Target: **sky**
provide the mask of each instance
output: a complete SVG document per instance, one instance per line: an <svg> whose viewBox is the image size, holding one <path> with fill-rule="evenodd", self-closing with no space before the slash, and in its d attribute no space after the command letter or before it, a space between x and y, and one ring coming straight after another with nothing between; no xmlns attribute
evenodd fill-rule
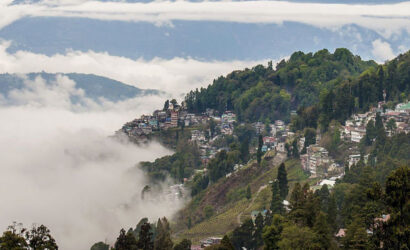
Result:
<svg viewBox="0 0 410 250"><path fill-rule="evenodd" d="M353 1L318 0L313 3L309 1L123 1L51 0L26 1L0 0L0 73L17 73L24 79L25 87L11 91L8 95L0 94L0 116L4 118L0 124L0 194L2 201L0 216L0 231L14 221L23 222L27 227L33 223L44 224L49 227L62 249L88 249L93 242L102 241L113 243L120 229L135 226L141 218L147 216L154 220L163 216L171 217L183 204L169 202L160 198L155 204L141 202L138 198L146 179L142 171L129 171L139 162L173 153L155 142L145 146L138 146L110 138L124 123L162 106L166 98L174 97L180 99L190 90L207 86L216 78L232 71L287 58L295 51L313 52L325 48L331 51L339 47L345 47L367 60L372 59L381 63L410 49L410 2L369 0ZM100 75L143 89L160 89L166 93L160 96L146 96L113 102L107 101L97 103L86 97L73 80L60 74L52 83L40 78L28 80L23 74L42 71L53 73L83 73ZM82 101L76 104L70 101L74 97Z"/></svg>

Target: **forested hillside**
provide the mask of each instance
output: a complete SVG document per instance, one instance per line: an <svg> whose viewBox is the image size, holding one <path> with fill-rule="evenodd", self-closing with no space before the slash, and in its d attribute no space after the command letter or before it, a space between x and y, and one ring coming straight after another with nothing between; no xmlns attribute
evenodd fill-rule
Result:
<svg viewBox="0 0 410 250"><path fill-rule="evenodd" d="M259 65L253 68L233 72L224 77L220 77L207 87L191 91L185 99L189 112L202 112L209 108L215 109L221 112L228 110L234 110L240 121L264 121L268 118L272 121L278 119L289 120L291 110L295 110L300 107L305 107L315 104L319 101L319 94L337 87L356 78L364 71L378 65L373 61L364 61L358 56L354 56L348 49L337 49L333 54L326 49L313 53L294 52L288 60L282 60L274 69L271 61L267 67Z"/></svg>

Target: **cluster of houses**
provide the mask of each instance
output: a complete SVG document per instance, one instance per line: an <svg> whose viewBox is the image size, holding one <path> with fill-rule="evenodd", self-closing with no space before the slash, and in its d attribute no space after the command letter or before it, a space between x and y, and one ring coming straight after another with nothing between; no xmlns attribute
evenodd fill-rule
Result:
<svg viewBox="0 0 410 250"><path fill-rule="evenodd" d="M316 145L309 145L306 149L306 154L300 155L301 163L303 169L311 174L311 177L317 177L318 172L327 173L333 173L333 174L342 172L343 170L338 163L337 163L330 157L328 152L326 149L315 144Z"/></svg>
<svg viewBox="0 0 410 250"><path fill-rule="evenodd" d="M196 125L201 124L206 124L209 120L211 116L207 114L211 113L209 111L199 115L187 112L186 108L183 106L175 106L171 105L167 110L155 110L152 115L143 115L139 118L133 120L123 125L122 129L120 131L125 134L132 138L134 137L139 138L150 134L156 131L165 130L176 127L181 126L187 127Z"/></svg>
<svg viewBox="0 0 410 250"><path fill-rule="evenodd" d="M351 119L347 120L341 134L342 138L355 143L359 143L361 139L365 136L366 132L366 126L368 122L372 120L375 121L376 113L380 113L384 124L386 127L387 122L392 119L395 121L395 131L386 130L389 137L394 133L398 133L402 132L406 133L406 134L410 132L410 102L398 104L394 110L386 109L388 110L383 110L382 106L385 102L380 102L377 108L373 108L368 112L361 114L356 114L351 117Z"/></svg>

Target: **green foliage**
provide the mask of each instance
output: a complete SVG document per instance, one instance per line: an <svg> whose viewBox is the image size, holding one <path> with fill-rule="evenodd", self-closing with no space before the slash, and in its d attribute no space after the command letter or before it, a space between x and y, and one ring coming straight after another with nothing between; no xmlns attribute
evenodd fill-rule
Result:
<svg viewBox="0 0 410 250"><path fill-rule="evenodd" d="M232 242L236 250L237 249L242 249L243 246L247 249L252 249L252 248L255 244L253 236L254 227L253 223L251 219L245 221L242 225L234 230L232 236Z"/></svg>
<svg viewBox="0 0 410 250"><path fill-rule="evenodd" d="M259 135L258 138L258 142L257 157L257 161L259 165L261 163L261 159L263 154L262 152L263 140L262 135Z"/></svg>
<svg viewBox="0 0 410 250"><path fill-rule="evenodd" d="M90 249L91 250L109 250L109 245L104 243L105 242L98 242L94 244Z"/></svg>
<svg viewBox="0 0 410 250"><path fill-rule="evenodd" d="M147 220L145 223L141 225L141 228L139 232L139 235L137 244L140 249L147 250L153 250L154 248L153 235L150 223Z"/></svg>
<svg viewBox="0 0 410 250"><path fill-rule="evenodd" d="M132 233L131 230L127 232L123 229L121 229L120 232L120 234L117 239L114 245L115 250L137 250L138 248L137 241L135 237Z"/></svg>
<svg viewBox="0 0 410 250"><path fill-rule="evenodd" d="M208 175L204 175L198 174L194 176L193 181L191 185L191 196L195 196L196 195L203 190L207 188L209 183L209 179Z"/></svg>
<svg viewBox="0 0 410 250"><path fill-rule="evenodd" d="M210 205L208 205L204 207L204 214L206 219L207 217L207 219L211 217L212 217L212 216L214 213L214 208Z"/></svg>
<svg viewBox="0 0 410 250"><path fill-rule="evenodd" d="M174 246L173 250L190 250L191 248L191 244L192 244L190 240L186 239L183 239L183 240Z"/></svg>
<svg viewBox="0 0 410 250"><path fill-rule="evenodd" d="M279 249L279 248L278 244L281 239L281 234L283 230L283 224L284 218L281 216L276 214L275 216L274 214L272 225L268 225L264 228L263 235L264 245L265 243L264 249L267 250L274 250Z"/></svg>
<svg viewBox="0 0 410 250"><path fill-rule="evenodd" d="M154 242L154 249L157 250L171 250L173 246L173 243L171 239L171 233L170 226L168 221L165 217L161 219L158 219L157 226L157 233Z"/></svg>
<svg viewBox="0 0 410 250"><path fill-rule="evenodd" d="M246 197L249 201L250 200L252 196L251 189L250 185L248 185L246 191Z"/></svg>
<svg viewBox="0 0 410 250"><path fill-rule="evenodd" d="M347 231L346 235L343 240L343 244L345 249L370 249L370 246L369 241L364 223L358 218L357 218L347 227Z"/></svg>
<svg viewBox="0 0 410 250"><path fill-rule="evenodd" d="M234 163L236 163L232 161L228 161L228 153L224 150L222 150L215 155L215 158L211 159L209 163L207 168L209 169L209 176L210 180L214 182L218 180L220 178L233 171Z"/></svg>
<svg viewBox="0 0 410 250"><path fill-rule="evenodd" d="M23 250L29 250L33 249L44 250L46 249L51 250L57 250L58 247L53 237L51 236L50 231L47 227L43 225L37 226L33 225L31 229L27 230L26 228L23 228L21 224L15 222L11 225L10 225L0 238L0 249Z"/></svg>
<svg viewBox="0 0 410 250"><path fill-rule="evenodd" d="M153 162L141 162L140 165L142 169L149 173L152 181L164 181L168 175L182 182L184 178L190 177L193 173L195 169L198 169L201 164L199 151L197 146L191 143L186 140L179 140L177 147L177 152L172 155L162 157L157 159Z"/></svg>
<svg viewBox="0 0 410 250"><path fill-rule="evenodd" d="M234 110L240 121L265 121L267 118L272 121L278 119L289 120L289 112L291 108L304 107L310 106L318 102L319 93L324 89L329 88L351 77L357 76L368 68L376 65L375 63L362 61L359 56L354 56L347 49L337 49L333 55L326 50L319 51L314 54L310 53L295 52L288 61L281 61L275 69L258 65L253 68L233 72L224 77L220 77L206 88L190 92L185 98L189 111L199 113L203 112L208 108L212 108L222 112L226 110Z"/></svg>
<svg viewBox="0 0 410 250"><path fill-rule="evenodd" d="M272 184L272 197L271 204L270 208L272 212L272 214L282 214L283 212L283 202L282 204L283 199L281 198L280 193L279 185L277 180L275 180Z"/></svg>
<svg viewBox="0 0 410 250"><path fill-rule="evenodd" d="M292 249L296 250L315 249L319 249L319 245L316 242L316 236L314 232L309 227L299 226L295 224L289 223L283 226L283 230L281 234L281 239L278 243L279 249Z"/></svg>
<svg viewBox="0 0 410 250"><path fill-rule="evenodd" d="M288 185L287 173L286 171L285 164L283 163L281 163L278 169L277 180L278 178L278 183L280 194L281 199L283 200L287 198L289 188Z"/></svg>

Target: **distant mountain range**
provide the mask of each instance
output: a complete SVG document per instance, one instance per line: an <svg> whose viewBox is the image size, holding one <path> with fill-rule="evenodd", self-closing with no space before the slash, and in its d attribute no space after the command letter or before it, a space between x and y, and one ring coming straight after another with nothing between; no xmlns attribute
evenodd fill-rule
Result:
<svg viewBox="0 0 410 250"><path fill-rule="evenodd" d="M90 98L96 101L100 98L115 102L145 95L156 95L161 93L161 91L149 89L140 89L109 78L104 77L91 74L70 73L66 74L59 74L67 77L76 82L76 88L83 89L85 92L86 97ZM24 83L24 79L21 75L15 74L0 74L0 94L7 96L10 91L14 89L22 89L25 87ZM40 73L30 73L26 75L27 79L34 80L37 76L41 77L49 84L56 79L57 74L53 74L42 72Z"/></svg>

